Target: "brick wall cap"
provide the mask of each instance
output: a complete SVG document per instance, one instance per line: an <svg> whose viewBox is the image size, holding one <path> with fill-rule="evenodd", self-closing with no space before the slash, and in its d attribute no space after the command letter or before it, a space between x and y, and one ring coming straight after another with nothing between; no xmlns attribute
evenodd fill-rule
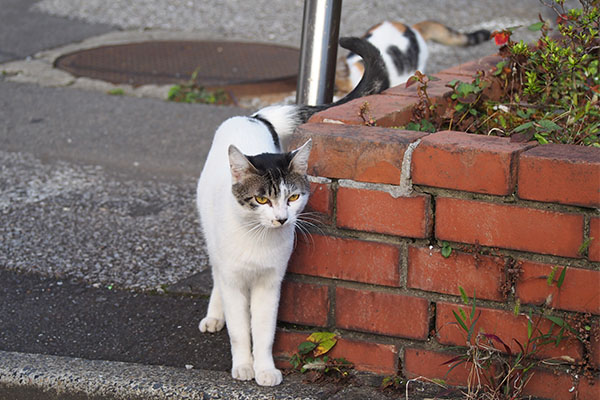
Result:
<svg viewBox="0 0 600 400"><path fill-rule="evenodd" d="M374 143L391 143L410 144L428 135L426 132L422 132L383 127L373 127L357 125L336 124L332 124L321 122L308 122L298 127L292 139L294 145L303 143L307 137L320 136L325 136L335 138L351 139L359 142Z"/></svg>
<svg viewBox="0 0 600 400"><path fill-rule="evenodd" d="M510 153L535 146L535 142L521 143L511 142L509 138L474 134L458 131L440 131L429 135L423 139L421 145L434 144L445 147L452 150L476 147L481 150L505 153Z"/></svg>
<svg viewBox="0 0 600 400"><path fill-rule="evenodd" d="M527 158L531 157L544 158L552 160L557 160L575 163L591 163L600 164L600 149L589 146L579 146L563 144L551 144L553 143L533 148L523 153L521 157Z"/></svg>

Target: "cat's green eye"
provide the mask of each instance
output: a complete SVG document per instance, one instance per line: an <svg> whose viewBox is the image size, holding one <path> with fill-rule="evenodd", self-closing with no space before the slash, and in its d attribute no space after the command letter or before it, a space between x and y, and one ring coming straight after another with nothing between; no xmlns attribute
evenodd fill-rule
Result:
<svg viewBox="0 0 600 400"><path fill-rule="evenodd" d="M259 196L255 196L255 201L260 204L263 205L268 203L269 201L269 199L265 197Z"/></svg>
<svg viewBox="0 0 600 400"><path fill-rule="evenodd" d="M288 199L289 202L293 202L299 199L300 195L298 194L295 194L291 195Z"/></svg>

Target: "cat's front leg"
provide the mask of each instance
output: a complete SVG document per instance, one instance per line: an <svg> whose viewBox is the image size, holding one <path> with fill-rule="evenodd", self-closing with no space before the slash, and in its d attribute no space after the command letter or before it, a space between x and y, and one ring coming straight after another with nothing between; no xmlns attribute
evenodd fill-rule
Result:
<svg viewBox="0 0 600 400"><path fill-rule="evenodd" d="M222 303L221 294L217 282L213 278L213 289L212 289L208 307L206 317L201 320L199 324L199 328L202 333L207 332L214 333L224 328L225 320Z"/></svg>
<svg viewBox="0 0 600 400"><path fill-rule="evenodd" d="M254 364L254 369L256 382L262 386L274 386L282 383L282 372L275 367L272 354L272 349L275 333L280 291L280 283L275 277L274 281L264 283L253 288L251 295L251 318Z"/></svg>
<svg viewBox="0 0 600 400"><path fill-rule="evenodd" d="M232 378L240 380L252 380L255 376L253 366L253 359L251 351L250 321L248 295L240 290L240 288L224 284L221 286L223 307L226 321L228 334L230 338L232 358Z"/></svg>

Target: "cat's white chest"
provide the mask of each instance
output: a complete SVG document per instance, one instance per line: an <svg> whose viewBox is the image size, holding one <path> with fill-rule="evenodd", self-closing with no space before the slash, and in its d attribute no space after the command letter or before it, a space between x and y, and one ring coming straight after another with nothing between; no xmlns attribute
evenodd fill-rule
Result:
<svg viewBox="0 0 600 400"><path fill-rule="evenodd" d="M294 234L293 227L276 228L272 229L256 227L245 227L241 224L230 223L219 232L216 245L220 248L219 255L232 269L248 271L258 271L264 269L285 269L293 247Z"/></svg>

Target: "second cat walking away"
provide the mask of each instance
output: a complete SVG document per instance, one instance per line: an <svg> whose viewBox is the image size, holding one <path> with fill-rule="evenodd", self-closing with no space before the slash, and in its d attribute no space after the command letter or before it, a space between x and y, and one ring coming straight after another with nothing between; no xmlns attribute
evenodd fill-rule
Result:
<svg viewBox="0 0 600 400"><path fill-rule="evenodd" d="M479 44L490 39L490 31L482 29L469 33L458 32L438 22L432 21L423 21L410 27L402 23L394 21L383 21L369 29L364 37L381 52L390 81L390 86L396 86L405 82L418 70L424 74L429 53L426 41L431 41L450 46L471 46ZM364 64L361 58L354 52L350 52L347 56L338 58L335 83L337 92L346 93L353 89L359 82L364 72Z"/></svg>

